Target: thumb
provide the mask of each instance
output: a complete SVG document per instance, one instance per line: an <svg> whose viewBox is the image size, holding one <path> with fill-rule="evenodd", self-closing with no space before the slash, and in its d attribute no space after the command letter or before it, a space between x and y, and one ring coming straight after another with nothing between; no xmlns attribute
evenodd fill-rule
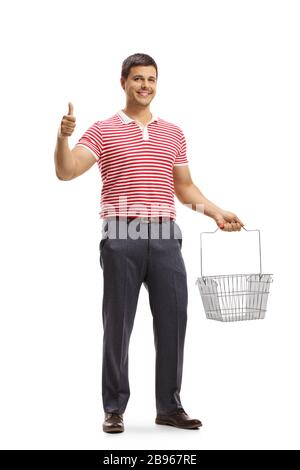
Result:
<svg viewBox="0 0 300 470"><path fill-rule="evenodd" d="M224 218L220 215L218 215L217 217L216 215L215 221L217 225L218 225L220 229L224 229L224 225L226 222Z"/></svg>
<svg viewBox="0 0 300 470"><path fill-rule="evenodd" d="M70 101L68 104L69 108L68 113L68 115L73 115L73 105Z"/></svg>

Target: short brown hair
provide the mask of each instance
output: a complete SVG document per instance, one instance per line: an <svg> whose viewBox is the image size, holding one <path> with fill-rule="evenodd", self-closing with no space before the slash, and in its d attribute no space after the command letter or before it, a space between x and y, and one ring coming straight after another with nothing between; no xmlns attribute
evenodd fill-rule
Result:
<svg viewBox="0 0 300 470"><path fill-rule="evenodd" d="M131 55L124 60L122 64L121 76L126 79L128 78L130 71L131 67L142 65L140 66L147 66L152 65L155 67L156 71L156 79L158 76L158 70L157 65L153 58L150 56L146 54L140 53L136 53L132 55Z"/></svg>

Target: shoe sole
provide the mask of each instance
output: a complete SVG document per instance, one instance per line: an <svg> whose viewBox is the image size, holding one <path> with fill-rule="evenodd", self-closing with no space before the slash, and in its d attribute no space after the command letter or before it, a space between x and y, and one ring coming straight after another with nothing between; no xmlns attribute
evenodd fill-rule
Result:
<svg viewBox="0 0 300 470"><path fill-rule="evenodd" d="M180 426L170 422L165 421L160 419L156 419L155 422L156 424L163 425L167 425L183 429L197 429L203 425L201 424L197 425L193 424L185 426Z"/></svg>
<svg viewBox="0 0 300 470"><path fill-rule="evenodd" d="M107 433L120 433L124 432L124 429L116 428L105 429L103 426L103 431Z"/></svg>

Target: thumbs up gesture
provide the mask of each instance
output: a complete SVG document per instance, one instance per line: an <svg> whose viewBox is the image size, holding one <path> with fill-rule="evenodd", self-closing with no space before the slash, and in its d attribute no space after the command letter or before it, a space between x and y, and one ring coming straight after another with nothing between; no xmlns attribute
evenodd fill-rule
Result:
<svg viewBox="0 0 300 470"><path fill-rule="evenodd" d="M63 137L63 138L71 136L75 128L76 124L76 118L73 114L73 105L70 101L68 104L68 114L63 116L61 123L59 128L58 135L59 138Z"/></svg>

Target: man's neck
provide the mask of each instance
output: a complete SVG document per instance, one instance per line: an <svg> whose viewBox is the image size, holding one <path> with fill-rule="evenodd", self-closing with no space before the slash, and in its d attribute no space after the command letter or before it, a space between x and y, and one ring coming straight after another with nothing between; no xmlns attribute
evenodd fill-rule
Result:
<svg viewBox="0 0 300 470"><path fill-rule="evenodd" d="M150 107L139 109L127 106L122 110L128 117L145 125L152 119L152 115L149 108Z"/></svg>

